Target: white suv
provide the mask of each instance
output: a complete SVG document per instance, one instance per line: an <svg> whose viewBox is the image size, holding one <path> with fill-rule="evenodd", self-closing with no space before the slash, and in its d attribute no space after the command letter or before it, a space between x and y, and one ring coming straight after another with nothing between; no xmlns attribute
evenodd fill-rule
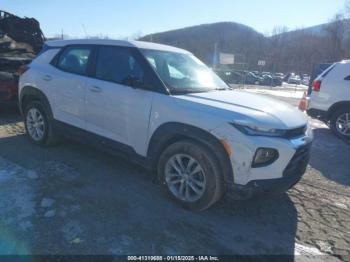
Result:
<svg viewBox="0 0 350 262"><path fill-rule="evenodd" d="M350 61L341 61L343 62L336 63L331 66L320 75L313 83L308 109L308 114L313 117L316 117L330 124L331 129L340 137L350 141Z"/></svg>
<svg viewBox="0 0 350 262"><path fill-rule="evenodd" d="M20 105L29 139L36 145L51 145L61 137L66 136L90 142L106 150L123 156L157 173L161 183L173 197L185 206L193 210L203 210L212 205L222 197L224 193L236 199L248 198L260 192L285 192L300 180L308 164L312 135L305 115L288 105L265 97L232 90L214 73L189 52L173 47L143 42L130 42L111 40L74 40L48 42L41 53L29 66L20 79Z"/></svg>

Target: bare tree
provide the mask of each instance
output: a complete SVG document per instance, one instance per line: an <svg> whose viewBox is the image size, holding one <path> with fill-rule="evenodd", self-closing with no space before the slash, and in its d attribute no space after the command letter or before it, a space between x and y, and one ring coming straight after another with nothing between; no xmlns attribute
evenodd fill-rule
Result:
<svg viewBox="0 0 350 262"><path fill-rule="evenodd" d="M345 58L346 50L345 43L347 39L346 34L348 30L348 25L346 20L345 19L344 14L340 13L337 13L333 18L330 23L325 26L324 29L325 34L326 32L327 50L329 55L329 59L334 61L338 61L343 59Z"/></svg>

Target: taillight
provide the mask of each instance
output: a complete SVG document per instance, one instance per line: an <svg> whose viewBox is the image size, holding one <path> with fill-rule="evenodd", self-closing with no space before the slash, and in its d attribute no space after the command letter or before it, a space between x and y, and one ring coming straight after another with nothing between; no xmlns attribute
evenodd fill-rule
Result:
<svg viewBox="0 0 350 262"><path fill-rule="evenodd" d="M322 82L318 80L315 80L313 83L313 91L318 92L319 92L321 88L321 84Z"/></svg>
<svg viewBox="0 0 350 262"><path fill-rule="evenodd" d="M17 71L18 75L20 76L24 74L29 68L29 66L25 65L23 65L19 67Z"/></svg>

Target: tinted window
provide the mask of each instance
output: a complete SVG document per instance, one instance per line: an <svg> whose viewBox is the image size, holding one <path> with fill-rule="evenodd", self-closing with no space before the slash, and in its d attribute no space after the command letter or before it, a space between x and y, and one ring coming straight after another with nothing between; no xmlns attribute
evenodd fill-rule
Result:
<svg viewBox="0 0 350 262"><path fill-rule="evenodd" d="M349 80L350 82L350 75L348 76L343 80Z"/></svg>
<svg viewBox="0 0 350 262"><path fill-rule="evenodd" d="M326 77L335 67L337 64L334 64L332 65L325 70L322 75L322 77Z"/></svg>
<svg viewBox="0 0 350 262"><path fill-rule="evenodd" d="M87 69L87 66L89 58L91 51L91 49L87 47L67 47L61 55L58 62L57 66L61 69L70 72L80 74L85 74Z"/></svg>
<svg viewBox="0 0 350 262"><path fill-rule="evenodd" d="M96 69L96 77L103 80L110 81L122 84L127 84L130 78L136 79L143 80L143 71L140 65L132 54L130 49L126 48L110 47L100 47L98 55Z"/></svg>

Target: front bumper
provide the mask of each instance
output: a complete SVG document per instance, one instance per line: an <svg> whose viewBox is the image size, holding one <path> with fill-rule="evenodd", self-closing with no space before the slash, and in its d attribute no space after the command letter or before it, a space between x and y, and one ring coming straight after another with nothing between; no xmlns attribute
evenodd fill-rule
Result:
<svg viewBox="0 0 350 262"><path fill-rule="evenodd" d="M313 139L313 132L309 125L304 135L302 136L290 139L269 137L249 136L246 135L228 125L224 125L214 130L213 134L226 143L231 148L230 160L232 168L232 180L225 179L226 191L229 195L234 196L235 199L246 199L259 192L285 192L300 180L306 169L310 158L310 152ZM277 149L279 153L279 158L271 164L263 167L253 168L252 165L257 148L270 148Z"/></svg>
<svg viewBox="0 0 350 262"><path fill-rule="evenodd" d="M283 173L283 177L275 179L257 180L250 181L247 185L227 184L226 189L227 196L232 199L248 199L254 196L266 193L275 194L283 193L287 191L300 181L305 172L308 165L310 159L311 143L302 146L297 149L295 154L286 168Z"/></svg>

